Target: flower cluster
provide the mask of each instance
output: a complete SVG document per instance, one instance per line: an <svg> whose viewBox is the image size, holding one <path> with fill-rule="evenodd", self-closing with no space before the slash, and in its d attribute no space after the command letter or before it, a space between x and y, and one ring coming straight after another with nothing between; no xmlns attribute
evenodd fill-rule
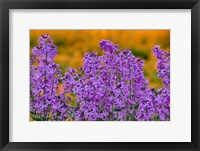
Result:
<svg viewBox="0 0 200 151"><path fill-rule="evenodd" d="M100 56L93 52L89 52L85 53L83 61L84 63L79 72L69 67L63 77L58 65L54 63L54 58L57 53L57 48L53 44L52 39L47 35L42 35L39 40L39 45L32 49L31 68L31 96L31 100L30 104L31 108L31 116L33 120L62 120L85 121L143 121L170 120L170 53L165 51L160 50L159 46L154 46L153 51L158 59L157 67L158 69L158 77L162 79L164 87L160 89L149 88L148 80L144 77L143 66L145 61L135 57L129 49L126 49L121 51L117 45L108 40L101 40L99 44L100 48L104 51L104 55ZM57 93L57 89L60 82L63 85L61 93Z"/></svg>
<svg viewBox="0 0 200 151"><path fill-rule="evenodd" d="M33 120L51 120L49 119L61 120L65 119L66 115L66 111L62 111L66 109L63 109L68 107L68 104L64 101L64 97L61 95L57 95L57 91L59 81L62 76L61 71L58 65L54 63L54 58L57 54L57 48L53 43L52 39L47 35L42 35L39 40L39 42L38 46L34 47L32 50L32 55L30 63L30 100L31 98L30 105L30 110L31 114L30 114Z"/></svg>

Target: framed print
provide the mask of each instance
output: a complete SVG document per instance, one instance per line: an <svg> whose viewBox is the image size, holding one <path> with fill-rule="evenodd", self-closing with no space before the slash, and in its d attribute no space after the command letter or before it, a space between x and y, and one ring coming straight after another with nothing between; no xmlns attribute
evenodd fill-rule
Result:
<svg viewBox="0 0 200 151"><path fill-rule="evenodd" d="M167 0L159 1L153 0L149 1L141 0L90 1L46 0L2 0L0 4L1 16L0 20L1 29L0 50L1 62L0 67L1 83L0 88L1 116L1 150L108 150L152 150L156 149L163 150L200 150L199 110L200 106L198 93L199 81L199 15L200 4L198 0L191 1L187 0L173 1Z"/></svg>

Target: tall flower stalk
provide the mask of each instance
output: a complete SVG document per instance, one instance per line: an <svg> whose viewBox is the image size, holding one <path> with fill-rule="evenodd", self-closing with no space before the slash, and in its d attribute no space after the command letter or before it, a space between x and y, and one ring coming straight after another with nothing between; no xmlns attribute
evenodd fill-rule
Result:
<svg viewBox="0 0 200 151"><path fill-rule="evenodd" d="M30 71L30 102L31 118L34 120L49 120L54 119L55 115L58 120L61 117L57 116L60 109L59 107L65 101L63 101L61 96L60 96L56 93L57 91L59 80L61 77L61 71L59 67L59 65L54 63L54 58L57 54L57 48L53 43L52 39L47 35L42 35L39 40L38 45L32 49L32 54L31 58Z"/></svg>

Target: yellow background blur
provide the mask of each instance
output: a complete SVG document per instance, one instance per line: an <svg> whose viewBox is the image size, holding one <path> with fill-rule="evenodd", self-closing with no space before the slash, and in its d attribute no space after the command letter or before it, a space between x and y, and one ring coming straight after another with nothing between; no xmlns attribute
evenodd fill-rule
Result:
<svg viewBox="0 0 200 151"><path fill-rule="evenodd" d="M144 70L145 76L149 81L150 87L159 88L163 86L161 80L157 77L156 66L157 59L155 57L151 49L157 44L161 46L161 49L169 51L170 49L170 30L30 30L30 52L33 47L37 45L38 40L41 34L49 34L53 40L54 44L58 46L58 54L55 59L56 63L60 64L61 69L63 74L65 73L65 69L68 67L79 69L83 64L83 59L84 53L90 51L95 51L100 55L104 54L102 50L100 50L99 43L101 39L109 40L113 41L113 43L121 45L118 47L122 50L128 48L130 48L135 56L145 60Z"/></svg>

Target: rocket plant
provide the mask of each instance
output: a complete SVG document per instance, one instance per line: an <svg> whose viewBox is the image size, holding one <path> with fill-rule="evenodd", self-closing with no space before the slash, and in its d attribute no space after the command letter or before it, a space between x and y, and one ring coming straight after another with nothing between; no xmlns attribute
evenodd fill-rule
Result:
<svg viewBox="0 0 200 151"><path fill-rule="evenodd" d="M150 88L148 81L144 76L143 66L145 61L133 55L130 49L120 50L118 44L114 44L108 40L101 40L99 44L100 48L104 53L101 57L95 52L86 52L83 59L83 66L78 70L71 68L67 68L64 76L61 75L61 71L58 64L53 61L58 52L56 47L48 34L40 36L38 45L33 48L30 63L30 115L32 120L41 121L61 121L65 120L80 121L166 121L170 120L170 53L162 50L156 45L152 50L158 60L157 67L158 77L162 79L163 83L163 88L158 89ZM60 93L58 90L58 84L62 85L62 89Z"/></svg>

